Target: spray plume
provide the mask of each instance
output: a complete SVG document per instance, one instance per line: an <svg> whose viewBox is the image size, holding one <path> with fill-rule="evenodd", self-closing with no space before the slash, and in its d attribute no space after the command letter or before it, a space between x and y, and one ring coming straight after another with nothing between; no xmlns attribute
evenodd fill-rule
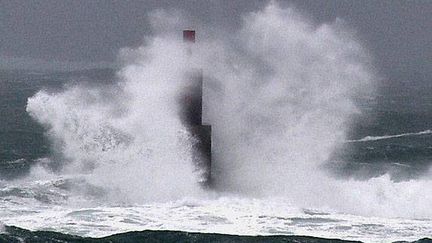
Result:
<svg viewBox="0 0 432 243"><path fill-rule="evenodd" d="M220 192L239 193L246 196L284 197L295 205L303 207L325 207L339 211L363 214L399 216L427 216L432 214L427 206L432 194L429 180L394 183L386 176L363 182L332 179L319 168L344 140L351 115L358 112L352 98L360 93L371 92L375 78L371 69L370 58L349 29L340 20L316 26L292 8L283 9L273 2L264 9L244 16L244 25L237 33L212 35L206 27L198 28L199 33L206 33L207 38L200 39L191 58L187 58L177 29L173 32L170 24L180 19L161 11L151 15L164 31L147 41L146 45L135 50L125 49L122 55L128 64L118 73L121 80L114 90L88 89L79 85L59 93L40 92L28 100L27 110L34 118L47 127L48 136L52 138L55 149L65 163L63 173L87 173L89 181L129 200L140 202L152 200L170 200L187 196L204 195L199 185L200 172L192 164L192 150L194 141L180 121L178 96L185 87L185 73L192 68L203 68L205 75L204 120L213 126L213 152L212 173L215 189ZM417 209L409 212L401 210L411 206Z"/></svg>

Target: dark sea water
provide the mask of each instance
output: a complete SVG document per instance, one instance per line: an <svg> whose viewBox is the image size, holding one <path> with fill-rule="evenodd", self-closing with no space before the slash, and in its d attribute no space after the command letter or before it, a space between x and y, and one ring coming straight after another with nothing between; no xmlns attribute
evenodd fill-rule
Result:
<svg viewBox="0 0 432 243"><path fill-rule="evenodd" d="M402 75L391 80L385 80L380 82L377 87L377 93L375 97L360 99L356 101L362 112L353 118L353 124L348 135L348 140L343 147L335 151L332 163L335 167L338 174L358 178L368 178L381 175L388 172L395 181L412 179L423 175L428 169L432 163L432 94L432 82L424 75L419 75L415 78L411 77L403 77Z"/></svg>
<svg viewBox="0 0 432 243"><path fill-rule="evenodd" d="M389 173L393 181L404 181L424 176L432 162L432 82L420 75L414 80L402 77L391 81L383 81L378 86L377 94L369 97L361 97L356 101L362 112L352 118L353 122L346 141L334 153L325 166L331 173L338 177L363 180ZM40 90L54 91L77 82L84 82L90 85L109 85L115 78L115 71L107 69L70 72L41 73L22 71L0 71L0 179L9 180L25 177L31 167L37 164L41 159L51 155L50 142L44 134L45 129L33 120L26 111L27 99ZM151 238L153 242L315 242L329 242L313 238L284 237L262 238L238 238L218 235L191 234L170 232L150 233L138 233L99 239L79 238L52 233L32 233L15 228L8 228L10 232L6 235L0 235L0 242L18 242L19 237L27 240L24 242L58 242L53 239L63 240L67 242L136 242Z"/></svg>

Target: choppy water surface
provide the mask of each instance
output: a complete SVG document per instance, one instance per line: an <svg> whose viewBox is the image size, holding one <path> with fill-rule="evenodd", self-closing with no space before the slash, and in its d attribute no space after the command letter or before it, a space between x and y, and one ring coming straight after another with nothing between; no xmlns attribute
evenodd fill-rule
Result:
<svg viewBox="0 0 432 243"><path fill-rule="evenodd" d="M412 219L356 216L323 209L303 209L291 206L290 202L282 199L252 199L224 196L212 199L195 199L191 198L167 203L152 203L140 205L129 205L121 204L109 206L101 204L82 206L82 198L70 198L67 191L60 189L65 181L54 181L44 182L40 181L32 184L33 188L2 188L1 193L1 210L0 216L6 225L14 225L33 230L47 230L83 236L100 237L122 232L143 230L147 229L156 230L177 230L195 232L222 233L240 235L307 235L311 236L352 240L360 240L366 242L386 242L400 240L416 240L423 237L429 237L432 233L432 219Z"/></svg>
<svg viewBox="0 0 432 243"><path fill-rule="evenodd" d="M27 74L22 76L32 79L34 83L11 82L2 87L2 93L17 94L16 100L12 102L3 101L3 111L17 110L13 115L23 117L14 123L2 116L3 127L2 148L2 173L4 178L0 184L0 218L3 223L33 230L50 230L84 236L100 237L122 232L147 229L162 230L176 230L251 235L272 235L277 234L304 235L376 242L395 240L414 240L432 235L432 220L428 217L407 218L362 216L340 212L327 208L300 208L283 198L257 199L211 193L203 198L188 197L184 199L163 203L133 204L123 203L105 204L100 202L104 195L103 189L87 184L85 175L69 177L41 172L34 178L26 176L32 165L47 163L43 158L49 154L49 143L43 135L43 129L30 119L22 106L27 97L42 87L50 87L50 82L59 78L47 75L37 83L37 76ZM396 133L402 125L396 123L394 131L386 125L388 118L381 114L377 117L370 117L377 122L372 124L370 130L388 130L384 133L372 132L368 134L364 124L360 124L358 134L345 142L343 149L337 150L329 166L333 171L346 179L352 177L363 180L389 172L398 181L413 179L425 174L431 160L432 139L430 131L426 129L429 121L423 110L414 118L424 122L417 121L418 127L409 129L404 133ZM33 88L32 92L22 91L22 86ZM372 116L379 112L376 106L372 106ZM345 162L336 167L333 161ZM376 127L379 123L384 123L383 128ZM81 188L81 193L76 194L76 188ZM407 211L414 210L406 207Z"/></svg>
<svg viewBox="0 0 432 243"><path fill-rule="evenodd" d="M345 27L336 22L314 27L293 9L281 9L273 3L263 10L249 15L234 44L232 39L205 40L194 49L195 56L185 58L185 45L170 35L160 34L138 49L124 50L125 59L130 60L121 70L93 70L57 73L34 73L23 71L0 71L0 222L33 230L50 230L83 236L104 236L132 230L158 229L250 235L304 235L376 242L396 240L413 240L432 236L432 185L430 167L432 160L432 88L427 76L409 77L393 77L386 81L378 80L369 69L370 61L362 47ZM194 140L179 119L179 101L177 96L184 88L184 71L202 67L206 73L204 120L212 125L213 143L212 184L210 188L199 186L201 170L193 164L192 152Z"/></svg>

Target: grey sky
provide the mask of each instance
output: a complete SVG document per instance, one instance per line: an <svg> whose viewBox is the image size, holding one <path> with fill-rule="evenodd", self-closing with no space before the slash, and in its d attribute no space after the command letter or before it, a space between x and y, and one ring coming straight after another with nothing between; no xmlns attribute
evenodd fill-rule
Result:
<svg viewBox="0 0 432 243"><path fill-rule="evenodd" d="M211 0L205 1L191 0L187 1L127 0L122 1L94 0L42 0L38 1L16 0L0 0L0 57L29 58L44 59L50 61L96 62L110 62L114 60L120 47L139 45L146 34L151 34L147 19L147 12L158 8L173 9L182 9L191 19L222 28L234 28L238 27L242 13L254 10L266 4L267 1L247 0ZM391 77L401 75L409 77L421 74L429 79L432 77L432 0L406 1L345 1L316 1L292 0L293 1L278 1L283 5L292 4L307 14L317 22L330 21L338 17L343 19L358 32L358 35L372 52L384 75Z"/></svg>

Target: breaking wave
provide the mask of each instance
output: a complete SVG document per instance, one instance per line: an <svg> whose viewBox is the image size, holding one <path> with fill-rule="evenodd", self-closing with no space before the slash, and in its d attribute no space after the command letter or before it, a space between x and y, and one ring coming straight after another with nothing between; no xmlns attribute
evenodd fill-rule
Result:
<svg viewBox="0 0 432 243"><path fill-rule="evenodd" d="M359 112L352 98L363 93L373 93L375 77L369 55L357 40L354 33L340 20L319 25L313 23L293 8L282 8L272 1L265 9L245 15L243 27L237 33L214 33L205 25L197 29L207 37L200 38L189 59L184 44L179 41L178 33L170 30L177 23L183 23L185 19L160 11L152 17L168 22L169 28L146 40L145 45L136 49L123 49L121 59L126 61L125 66L118 74L119 82L111 88L74 86L57 93L41 91L28 100L27 110L31 116L45 126L53 145L52 164L58 164L58 174L83 175L88 182L108 192L110 199L130 202L165 201L190 196L205 196L208 192L199 186L201 172L194 166L192 156L194 140L180 120L178 96L185 87L185 73L194 68L203 68L205 78L204 103L204 120L212 125L213 139L212 175L216 192L258 197L284 197L295 206L318 208L367 215L414 217L431 217L432 186L428 178L396 183L387 175L365 181L334 179L321 168L333 151L343 144L352 115Z"/></svg>
<svg viewBox="0 0 432 243"><path fill-rule="evenodd" d="M182 86L182 76L186 67L184 53L178 40L155 38L149 45L134 52L141 57L139 61L122 69L118 76L122 81L113 88L92 88L80 86L70 87L59 93L50 93L42 90L28 100L27 112L47 128L47 136L52 140L54 153L53 163L60 163L61 173L72 174L86 174L89 182L106 189L114 199L129 201L158 200L168 200L199 193L200 189L196 182L198 177L192 163L191 150L193 140L178 118L179 109L176 97Z"/></svg>
<svg viewBox="0 0 432 243"><path fill-rule="evenodd" d="M432 134L432 130L427 130L423 131L414 133L405 133L393 135L377 136L367 136L361 139L355 140L348 140L345 142L360 142L373 141L387 139L403 137L412 136L416 136Z"/></svg>

